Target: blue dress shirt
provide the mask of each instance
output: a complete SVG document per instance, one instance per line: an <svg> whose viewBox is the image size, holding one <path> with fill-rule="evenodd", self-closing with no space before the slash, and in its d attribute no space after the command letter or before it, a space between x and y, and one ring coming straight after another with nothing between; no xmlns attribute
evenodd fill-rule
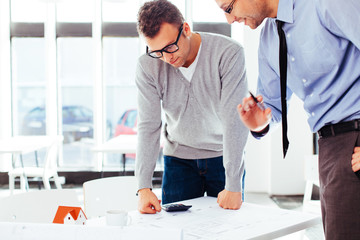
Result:
<svg viewBox="0 0 360 240"><path fill-rule="evenodd" d="M287 101L294 92L304 103L304 107L308 115L308 122L312 131L317 131L325 125L337 123L341 121L348 121L360 118L360 0L279 0L277 19L285 22L283 29L286 36L288 52L287 87ZM258 94L263 95L265 105L272 109L272 123L281 121L281 107L279 69L279 41L275 19L268 18L261 32L259 51L259 67Z"/></svg>

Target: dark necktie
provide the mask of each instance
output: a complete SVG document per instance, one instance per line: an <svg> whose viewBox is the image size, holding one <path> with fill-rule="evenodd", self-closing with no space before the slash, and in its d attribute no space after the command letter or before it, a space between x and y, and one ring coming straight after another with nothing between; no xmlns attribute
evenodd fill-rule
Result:
<svg viewBox="0 0 360 240"><path fill-rule="evenodd" d="M287 113L286 96L286 92L287 70L287 50L286 39L285 34L282 28L284 22L277 20L276 21L279 38L280 43L279 46L279 62L280 74L281 96L282 118L282 129L283 151L283 155L285 159L285 157L288 149L289 143L287 135Z"/></svg>

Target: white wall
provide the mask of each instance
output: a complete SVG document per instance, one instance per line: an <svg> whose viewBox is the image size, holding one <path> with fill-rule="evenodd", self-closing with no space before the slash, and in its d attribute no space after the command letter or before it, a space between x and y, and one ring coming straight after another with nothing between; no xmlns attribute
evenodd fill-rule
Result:
<svg viewBox="0 0 360 240"><path fill-rule="evenodd" d="M247 175L246 173L245 191L252 192L265 192L275 196L277 194L282 195L303 194L305 189L304 172L304 156L312 153L312 134L306 121L307 117L302 105L302 101L294 95L290 102L288 113L288 135L290 143L289 149L285 160L282 156L282 141L281 124L269 134L260 140L257 140L250 134L246 148L246 156L245 160ZM245 51L246 63L249 89L256 93L258 70L258 56L257 56L261 26L254 31L245 25L243 35L241 39L236 39L243 44ZM240 24L235 23L234 27L242 28Z"/></svg>
<svg viewBox="0 0 360 240"><path fill-rule="evenodd" d="M282 158L282 138L281 123L279 126L271 135L272 142L271 140L270 178L271 179L269 189L269 194L280 195L303 194L305 189L305 185L304 166L305 162L304 157L306 155L311 155L313 151L312 144L312 133L307 123L307 116L303 108L303 104L301 100L295 96L293 96L289 104L288 123L288 136L290 144L289 147L288 152L285 159Z"/></svg>

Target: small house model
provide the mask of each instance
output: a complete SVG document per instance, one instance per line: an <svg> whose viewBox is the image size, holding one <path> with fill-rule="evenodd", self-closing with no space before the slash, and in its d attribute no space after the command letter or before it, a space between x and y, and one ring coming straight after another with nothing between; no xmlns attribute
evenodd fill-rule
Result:
<svg viewBox="0 0 360 240"><path fill-rule="evenodd" d="M52 223L66 224L85 225L87 218L81 207L61 206L59 206L54 219Z"/></svg>

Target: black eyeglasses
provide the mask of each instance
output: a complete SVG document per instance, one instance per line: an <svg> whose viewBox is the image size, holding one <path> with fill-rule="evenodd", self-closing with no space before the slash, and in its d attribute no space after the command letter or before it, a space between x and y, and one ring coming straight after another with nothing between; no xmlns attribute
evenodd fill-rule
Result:
<svg viewBox="0 0 360 240"><path fill-rule="evenodd" d="M232 0L232 1L225 10L226 13L230 14L232 12L234 3L236 0Z"/></svg>
<svg viewBox="0 0 360 240"><path fill-rule="evenodd" d="M163 52L169 53L173 53L179 50L179 48L177 44L181 35L183 29L183 25L181 25L181 27L179 29L179 33L175 42L170 44L166 46L160 50L157 50L149 52L148 49L149 51L148 45L146 48L146 54L150 56L151 57L156 58L160 58L163 56Z"/></svg>

